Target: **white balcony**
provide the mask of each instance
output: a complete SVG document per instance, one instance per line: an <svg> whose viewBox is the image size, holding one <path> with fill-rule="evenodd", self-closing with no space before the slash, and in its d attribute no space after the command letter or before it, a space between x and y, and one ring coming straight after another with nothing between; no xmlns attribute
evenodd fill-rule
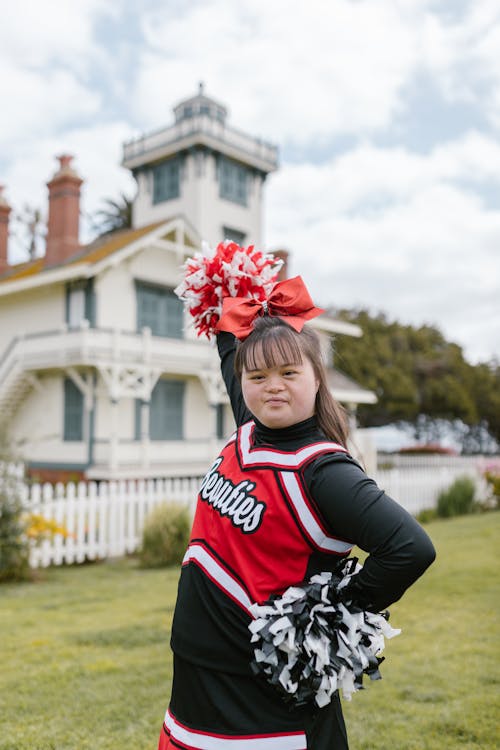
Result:
<svg viewBox="0 0 500 750"><path fill-rule="evenodd" d="M203 475L216 457L225 442L214 439L205 440L159 441L122 441L115 445L108 441L95 441L93 451L93 463L85 475L90 479L120 479L171 476L184 476Z"/></svg>
<svg viewBox="0 0 500 750"><path fill-rule="evenodd" d="M109 366L116 364L146 366L165 372L182 375L199 375L200 371L211 368L218 363L214 349L206 342L197 340L154 337L147 327L140 333L82 327L76 330L64 328L58 331L42 332L15 339L0 361L0 384L6 383L13 368L25 371L37 371L72 366L98 367Z"/></svg>
<svg viewBox="0 0 500 750"><path fill-rule="evenodd" d="M262 140L250 136L206 115L200 115L182 120L173 125L139 137L124 144L122 166L131 169L173 155L196 144L205 146L237 160L242 160L266 173L276 170L278 161L278 148Z"/></svg>
<svg viewBox="0 0 500 750"><path fill-rule="evenodd" d="M159 376L166 374L188 377L192 376L215 383L219 376L219 366L216 351L208 342L191 339L155 338L147 328L138 333L115 330L89 328L84 320L84 326L78 329L63 328L56 331L41 332L13 339L0 360L0 417L9 420L30 389L37 386L37 374L53 370L88 368L94 368L100 372L107 385L111 399L127 396L149 399L151 389Z"/></svg>

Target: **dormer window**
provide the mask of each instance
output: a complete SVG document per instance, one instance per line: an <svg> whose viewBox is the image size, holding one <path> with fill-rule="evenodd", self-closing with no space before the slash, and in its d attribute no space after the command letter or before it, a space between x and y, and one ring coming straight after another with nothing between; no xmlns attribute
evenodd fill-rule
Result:
<svg viewBox="0 0 500 750"><path fill-rule="evenodd" d="M95 324L95 299L93 285L93 279L86 279L68 283L66 287L66 322L69 328L79 328L85 319L92 328Z"/></svg>

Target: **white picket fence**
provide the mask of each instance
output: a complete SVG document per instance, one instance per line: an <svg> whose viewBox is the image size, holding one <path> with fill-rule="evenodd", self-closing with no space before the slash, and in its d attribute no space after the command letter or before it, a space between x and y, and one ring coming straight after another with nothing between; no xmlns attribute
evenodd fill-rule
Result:
<svg viewBox="0 0 500 750"><path fill-rule="evenodd" d="M192 512L200 481L200 477L177 477L164 479L112 482L45 485L34 484L24 488L24 504L28 512L39 514L65 528L67 536L60 534L49 536L32 548L30 558L31 567L41 567L123 556L136 551L140 545L144 519L158 505L167 502L177 502L185 504Z"/></svg>
<svg viewBox="0 0 500 750"><path fill-rule="evenodd" d="M469 476L476 482L476 494L480 497L486 494L486 486L479 473L472 467L457 469L450 467L438 467L432 470L415 468L396 468L378 471L374 474L374 478L377 482L378 486L385 491L387 495L398 501L404 508L414 515L425 509L435 508L439 493L449 487L459 476Z"/></svg>
<svg viewBox="0 0 500 750"><path fill-rule="evenodd" d="M378 460L379 466L373 475L378 484L388 495L396 500L414 515L425 509L435 508L439 493L446 489L459 477L468 476L474 481L476 486L475 499L479 501L487 501L491 494L484 476L485 469L493 467L496 473L500 473L500 458L484 456L434 456L416 455L412 456L398 455L383 456L379 454Z"/></svg>
<svg viewBox="0 0 500 750"><path fill-rule="evenodd" d="M25 508L65 527L68 537L59 534L46 539L32 549L30 562L34 568L122 556L136 551L140 545L144 519L153 508L162 503L176 501L184 504L193 512L201 477L179 477L162 479L114 482L44 485L34 484L29 486L20 481ZM458 476L469 475L476 483L478 498L486 496L486 485L482 476L487 460L479 458L406 458L396 457L373 474L380 488L413 514L427 508L435 507L439 492L448 487Z"/></svg>

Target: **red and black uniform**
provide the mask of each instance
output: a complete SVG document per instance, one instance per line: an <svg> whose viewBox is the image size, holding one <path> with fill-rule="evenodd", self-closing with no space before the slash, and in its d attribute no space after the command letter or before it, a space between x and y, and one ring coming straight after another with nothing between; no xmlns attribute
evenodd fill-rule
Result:
<svg viewBox="0 0 500 750"><path fill-rule="evenodd" d="M174 652L174 684L159 747L205 750L300 750L347 749L347 740L338 695L322 710L315 707L290 708L266 681L254 677L249 669L252 655L248 625L251 620L250 607L330 566L348 553L354 544L370 553L354 585L360 605L380 609L397 600L434 559L434 550L427 535L410 515L384 494L342 447L325 439L314 417L288 428L272 430L253 420L242 401L240 387L233 373L234 338L226 333L218 337L222 368L238 428L202 481L189 547L184 558L173 625L171 645Z"/></svg>

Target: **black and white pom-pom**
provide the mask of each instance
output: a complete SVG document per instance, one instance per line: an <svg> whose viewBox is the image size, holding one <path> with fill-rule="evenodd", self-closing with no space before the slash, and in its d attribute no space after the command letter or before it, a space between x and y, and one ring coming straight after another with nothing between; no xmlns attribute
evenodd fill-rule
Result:
<svg viewBox="0 0 500 750"><path fill-rule="evenodd" d="M379 666L385 643L384 638L392 638L401 632L388 624L388 613L374 613L356 608L342 592L353 574L360 569L356 559L349 559L339 566L336 572L323 572L312 577L307 584L290 587L279 597L271 597L267 603L252 605L252 613L255 618L249 626L254 652L254 659L251 664L254 673L264 675L268 681L282 692L284 698L299 706L314 701L320 707L327 705L336 690L340 688L345 699L350 700L353 692L362 689L363 674L367 674L373 680L380 679Z"/></svg>

